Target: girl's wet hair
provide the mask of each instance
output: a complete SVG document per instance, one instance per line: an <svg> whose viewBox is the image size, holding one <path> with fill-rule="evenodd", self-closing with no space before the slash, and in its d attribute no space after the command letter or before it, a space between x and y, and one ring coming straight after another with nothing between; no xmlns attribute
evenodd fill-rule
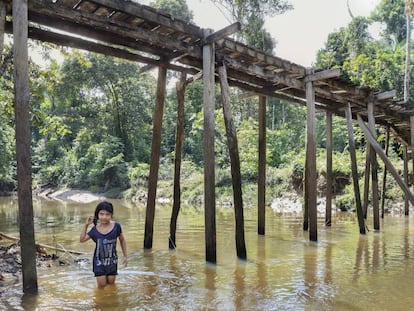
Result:
<svg viewBox="0 0 414 311"><path fill-rule="evenodd" d="M101 210L104 210L112 214L113 214L113 207L112 203L105 201L103 201L98 204L95 210L93 223L94 223L95 227L97 225L98 215Z"/></svg>

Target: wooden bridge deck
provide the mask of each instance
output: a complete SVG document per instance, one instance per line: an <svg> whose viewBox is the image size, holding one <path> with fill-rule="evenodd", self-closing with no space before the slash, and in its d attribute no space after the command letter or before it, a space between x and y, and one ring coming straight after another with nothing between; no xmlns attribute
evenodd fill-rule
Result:
<svg viewBox="0 0 414 311"><path fill-rule="evenodd" d="M106 54L155 66L160 66L194 75L202 71L202 47L208 40L203 29L193 24L187 23L150 7L128 1L100 0L29 0L28 4L29 16L29 38ZM226 65L229 85L239 87L247 92L275 97L291 102L306 104L305 86L306 68L281 58L263 52L227 37L223 37L215 43L216 63L222 62ZM344 109L350 102L353 114L357 113L367 120L367 101L375 102L375 119L377 124L391 127L395 135L406 142L410 142L410 116L413 112L407 109L408 104L393 98L395 92L382 93L378 90L357 86L340 78L329 78L314 81L316 108L329 111L337 115L344 116ZM11 16L11 4L7 4L7 13ZM7 22L6 30L11 31L11 22Z"/></svg>

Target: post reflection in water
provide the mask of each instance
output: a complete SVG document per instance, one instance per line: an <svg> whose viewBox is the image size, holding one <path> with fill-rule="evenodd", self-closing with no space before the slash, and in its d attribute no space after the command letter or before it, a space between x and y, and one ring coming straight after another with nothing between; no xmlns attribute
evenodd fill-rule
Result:
<svg viewBox="0 0 414 311"><path fill-rule="evenodd" d="M365 235L360 235L355 217L350 214L335 215L330 229L321 227L317 243L309 242L307 234L303 233L301 215L278 215L269 208L266 236L258 236L256 230L257 210L246 209L245 217L247 261L237 259L233 234L234 226L233 210L227 210L217 215L218 264L206 264L204 256L204 216L202 210L195 208L183 209L178 221L177 231L180 243L172 252L166 244L171 213L168 205L158 208L154 231L153 249L147 251L142 248L145 208L112 200L117 207L116 219L122 224L127 238L129 254L129 264L125 269L121 264L115 285L101 290L96 288L91 266L93 246L79 243L79 232L84 221L96 204L74 204L50 201L34 204L36 243L61 246L68 250L75 250L85 253L80 256L72 256L59 252L58 256L70 265L60 266L57 260L46 268L38 267L39 295L22 295L21 280L5 289L0 286L0 310L55 310L65 308L82 311L91 310L327 310L410 310L414 304L413 290L414 268L411 225L412 217L386 215L379 232L369 232ZM0 231L13 236L18 236L19 230L16 220L18 209L14 199L0 198ZM81 265L73 263L73 259L89 259ZM0 246L9 246L11 241L0 240Z"/></svg>
<svg viewBox="0 0 414 311"><path fill-rule="evenodd" d="M265 290L267 287L267 279L266 258L266 245L265 241L266 241L265 237L259 235L257 239L257 284L256 286L257 290Z"/></svg>
<svg viewBox="0 0 414 311"><path fill-rule="evenodd" d="M37 310L36 305L37 305L38 295L28 294L27 295L26 293L22 295L21 300L21 307L26 311L33 311Z"/></svg>
<svg viewBox="0 0 414 311"><path fill-rule="evenodd" d="M315 242L310 242L310 244L305 250L303 260L304 264L304 268L303 272L304 276L304 289L301 295L301 299L307 300L311 301L317 298L316 291L318 285L317 276L317 261L318 251L317 246Z"/></svg>
<svg viewBox="0 0 414 311"><path fill-rule="evenodd" d="M216 268L217 267L212 264L206 263L204 271L205 275L205 295L204 304L205 306L209 306L213 310L215 310L217 305L217 290L216 286L217 272Z"/></svg>
<svg viewBox="0 0 414 311"><path fill-rule="evenodd" d="M356 281L359 277L361 275L362 271L361 265L364 260L366 268L368 266L369 256L367 236L365 235L360 235L358 241L358 243L356 249L356 256L354 270L353 280Z"/></svg>
<svg viewBox="0 0 414 311"><path fill-rule="evenodd" d="M239 261L236 265L236 267L234 273L234 309L237 310L244 310L244 300L248 298L248 297L245 293L245 281L246 273L245 269L246 269L245 263L240 260Z"/></svg>

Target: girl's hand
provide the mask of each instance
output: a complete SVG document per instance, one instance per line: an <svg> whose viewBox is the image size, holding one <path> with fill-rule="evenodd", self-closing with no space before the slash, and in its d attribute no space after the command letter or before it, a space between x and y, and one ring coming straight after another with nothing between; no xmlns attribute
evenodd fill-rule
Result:
<svg viewBox="0 0 414 311"><path fill-rule="evenodd" d="M128 258L126 257L123 258L123 263L124 267L127 267L128 263Z"/></svg>
<svg viewBox="0 0 414 311"><path fill-rule="evenodd" d="M91 225L93 222L94 216L89 216L86 222L86 225Z"/></svg>

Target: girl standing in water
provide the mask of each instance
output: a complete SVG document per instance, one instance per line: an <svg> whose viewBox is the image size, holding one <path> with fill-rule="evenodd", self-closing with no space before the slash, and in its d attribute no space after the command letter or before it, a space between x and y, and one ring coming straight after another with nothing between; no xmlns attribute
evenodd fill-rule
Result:
<svg viewBox="0 0 414 311"><path fill-rule="evenodd" d="M84 242L91 239L96 243L93 259L93 271L95 275L98 287L102 288L109 284L114 284L118 271L118 258L116 249L117 239L119 239L123 255L123 262L126 267L128 261L127 252L127 247L125 238L120 224L112 220L113 212L113 206L111 202L104 201L97 205L94 216L89 216L80 234L80 242ZM93 222L95 226L91 228L89 232L86 231Z"/></svg>

